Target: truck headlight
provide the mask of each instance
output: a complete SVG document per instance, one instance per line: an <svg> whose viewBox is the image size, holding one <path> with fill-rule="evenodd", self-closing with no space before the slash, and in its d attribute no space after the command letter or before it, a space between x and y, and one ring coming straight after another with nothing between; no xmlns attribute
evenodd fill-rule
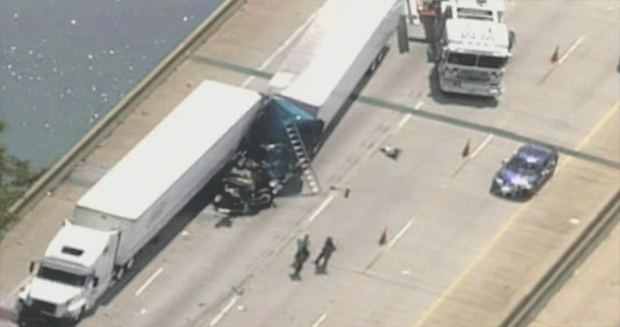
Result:
<svg viewBox="0 0 620 327"><path fill-rule="evenodd" d="M32 303L32 299L30 295L30 284L27 284L27 285L21 288L18 294L18 298L23 301L26 305L31 305Z"/></svg>

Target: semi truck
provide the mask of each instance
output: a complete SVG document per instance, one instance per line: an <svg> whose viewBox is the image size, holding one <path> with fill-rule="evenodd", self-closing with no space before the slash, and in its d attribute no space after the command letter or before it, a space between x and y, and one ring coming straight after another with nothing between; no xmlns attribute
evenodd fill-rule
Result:
<svg viewBox="0 0 620 327"><path fill-rule="evenodd" d="M433 42L439 87L445 93L457 93L498 98L504 91L502 81L506 66L509 60L514 40L514 33L510 31L504 22L505 12L504 0L433 0L427 4L432 8L430 12L434 13Z"/></svg>
<svg viewBox="0 0 620 327"><path fill-rule="evenodd" d="M191 94L78 200L72 218L67 220L50 243L42 259L30 263L31 280L19 291L18 308L21 317L60 318L78 322L87 311L94 307L103 293L134 266L136 255L188 202L209 181L223 172L222 189L214 204L219 211L231 213L236 210L243 213L263 207L282 192L288 182L303 178L315 194L321 189L309 164L329 128L337 123L337 116L356 93L364 78L372 74L386 54L388 40L395 30L404 31L404 0L329 0L320 10L315 20L298 42L292 53L269 83L269 91L262 93L205 80Z"/></svg>
<svg viewBox="0 0 620 327"><path fill-rule="evenodd" d="M31 263L31 279L19 293L18 306L20 319L37 318L54 318L79 321L88 310L94 307L101 295L134 265L136 255L188 202L235 154L262 104L261 96L255 92L211 81L204 81L78 200L72 218L65 221L47 248L42 259Z"/></svg>
<svg viewBox="0 0 620 327"><path fill-rule="evenodd" d="M286 190L300 190L299 179L305 180L311 194L317 194L322 190L310 164L321 143L335 126L344 110L370 75L376 70L388 51L388 40L397 31L400 53L404 52L402 44L408 42L405 25L406 0L328 0L318 11L314 19L299 38L284 61L269 82L265 98L264 118L256 123L247 152L230 172L214 202L214 207L217 212L229 215L251 214L268 207L276 196L290 193Z"/></svg>

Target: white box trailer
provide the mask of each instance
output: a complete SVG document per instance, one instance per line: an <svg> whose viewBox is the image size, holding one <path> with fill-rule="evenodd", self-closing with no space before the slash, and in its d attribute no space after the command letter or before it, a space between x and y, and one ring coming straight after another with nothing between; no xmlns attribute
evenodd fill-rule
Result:
<svg viewBox="0 0 620 327"><path fill-rule="evenodd" d="M189 96L163 121L78 201L74 216L75 224L101 230L119 230L121 235L115 262L118 266L125 263L141 248L223 167L235 152L260 106L261 97L258 93L213 81L205 81Z"/></svg>
<svg viewBox="0 0 620 327"><path fill-rule="evenodd" d="M232 157L262 104L261 95L256 92L211 81L204 81L177 107L91 188L78 202L72 220L66 222L50 244L31 281L20 293L19 307L28 313L58 318L80 319L83 312L95 305L97 299L111 284L114 277L120 278L124 270L131 267L135 254L158 233L180 210Z"/></svg>
<svg viewBox="0 0 620 327"><path fill-rule="evenodd" d="M318 12L314 20L300 38L287 58L270 81L270 94L287 98L306 105L319 119L323 120L327 127L354 91L367 72L372 71L383 58L388 40L397 29L400 19L405 13L405 0L328 0Z"/></svg>

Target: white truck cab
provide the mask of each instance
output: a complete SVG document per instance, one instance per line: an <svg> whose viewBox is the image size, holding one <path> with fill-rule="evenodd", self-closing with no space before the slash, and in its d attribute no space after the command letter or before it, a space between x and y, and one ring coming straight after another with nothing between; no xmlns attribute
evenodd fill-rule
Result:
<svg viewBox="0 0 620 327"><path fill-rule="evenodd" d="M95 305L97 299L108 287L112 280L112 273L109 268L113 264L116 247L118 240L118 232L113 231L109 232L73 225L67 220L64 225L56 235L48 247L43 258L38 262L32 262L30 267L33 279L19 292L19 305L21 310L31 311L55 318L67 318L71 320L79 320L85 312Z"/></svg>
<svg viewBox="0 0 620 327"><path fill-rule="evenodd" d="M437 17L436 34L438 58L437 65L440 89L445 92L469 94L475 95L497 97L503 93L501 81L511 53L512 42L511 33L504 21L505 6L503 0L451 0L441 2L441 14Z"/></svg>

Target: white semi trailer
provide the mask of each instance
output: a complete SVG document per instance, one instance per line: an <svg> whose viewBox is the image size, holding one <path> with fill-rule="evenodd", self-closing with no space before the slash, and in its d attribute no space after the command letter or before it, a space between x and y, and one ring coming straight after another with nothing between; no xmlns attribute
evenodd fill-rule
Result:
<svg viewBox="0 0 620 327"><path fill-rule="evenodd" d="M261 105L261 96L255 92L211 81L204 81L176 108L90 189L78 202L72 219L66 222L50 243L42 259L31 264L32 280L20 291L18 307L23 315L40 317L67 318L71 320L79 320L85 312L95 305L100 296L133 265L135 256L229 160L235 152Z"/></svg>
<svg viewBox="0 0 620 327"><path fill-rule="evenodd" d="M336 116L345 103L352 95L366 74L373 72L385 56L389 39L398 29L400 38L406 41L406 29L397 27L405 22L405 0L329 0L319 10L314 20L300 38L288 56L269 83L272 96L285 98L300 104L328 126Z"/></svg>

